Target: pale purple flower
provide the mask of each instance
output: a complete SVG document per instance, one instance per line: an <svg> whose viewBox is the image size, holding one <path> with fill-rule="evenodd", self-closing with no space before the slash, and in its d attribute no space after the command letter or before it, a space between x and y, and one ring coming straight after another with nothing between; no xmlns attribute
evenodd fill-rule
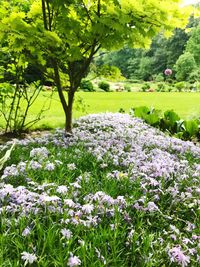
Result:
<svg viewBox="0 0 200 267"><path fill-rule="evenodd" d="M34 158L43 159L41 160L48 158L48 155L49 153L46 147L42 147L40 148L35 148L30 151L30 157L32 158L36 157Z"/></svg>
<svg viewBox="0 0 200 267"><path fill-rule="evenodd" d="M33 254L26 252L22 252L21 255L21 259L26 262L24 263L25 265L30 264L31 264L36 261L37 261L37 258L35 254Z"/></svg>
<svg viewBox="0 0 200 267"><path fill-rule="evenodd" d="M91 214L91 213L94 209L94 205L92 204L86 204L82 206L82 210L84 213Z"/></svg>
<svg viewBox="0 0 200 267"><path fill-rule="evenodd" d="M189 254L192 255L196 254L197 252L198 251L194 248L190 248L192 249L188 249Z"/></svg>
<svg viewBox="0 0 200 267"><path fill-rule="evenodd" d="M55 164L54 163L50 163L50 162L46 164L45 169L46 170L51 171L55 169Z"/></svg>
<svg viewBox="0 0 200 267"><path fill-rule="evenodd" d="M168 68L166 70L165 68L164 74L168 76L172 74L172 70Z"/></svg>
<svg viewBox="0 0 200 267"><path fill-rule="evenodd" d="M71 231L68 229L64 228L61 230L61 234L64 235L62 236L68 240L72 238L72 236L73 236Z"/></svg>
<svg viewBox="0 0 200 267"><path fill-rule="evenodd" d="M31 231L30 227L27 227L23 230L22 235L22 236L26 236L25 237L29 235L31 232Z"/></svg>
<svg viewBox="0 0 200 267"><path fill-rule="evenodd" d="M180 246L176 246L178 247L174 247L168 251L168 256L169 254L170 260L171 262L175 262L179 264L179 265L183 267L187 266L190 262L190 257L184 254L185 253L181 250Z"/></svg>
<svg viewBox="0 0 200 267"><path fill-rule="evenodd" d="M23 173L26 169L27 163L25 162L20 162L17 166L18 169L20 173Z"/></svg>
<svg viewBox="0 0 200 267"><path fill-rule="evenodd" d="M59 194L64 194L68 192L68 190L67 186L61 185L62 186L58 186L56 190L56 192L61 193Z"/></svg>
<svg viewBox="0 0 200 267"><path fill-rule="evenodd" d="M77 182L73 182L75 183L70 183L70 186L75 187L73 188L80 189L81 187L81 185Z"/></svg>
<svg viewBox="0 0 200 267"><path fill-rule="evenodd" d="M79 257L75 256L72 255L74 254L71 254L68 260L67 266L68 265L70 267L74 267L82 265L81 264L81 259L80 261Z"/></svg>
<svg viewBox="0 0 200 267"><path fill-rule="evenodd" d="M42 166L39 162L32 160L31 160L29 164L28 168L31 169L35 170L43 168L42 167Z"/></svg>
<svg viewBox="0 0 200 267"><path fill-rule="evenodd" d="M12 165L7 167L4 169L4 170L2 178L5 178L9 176L18 176L19 174L19 172L16 166L17 165Z"/></svg>
<svg viewBox="0 0 200 267"><path fill-rule="evenodd" d="M147 210L150 212L153 212L159 210L157 205L153 202L148 202L147 206Z"/></svg>
<svg viewBox="0 0 200 267"><path fill-rule="evenodd" d="M71 208L75 207L75 204L73 200L71 199L64 199L64 201L65 205L66 205Z"/></svg>

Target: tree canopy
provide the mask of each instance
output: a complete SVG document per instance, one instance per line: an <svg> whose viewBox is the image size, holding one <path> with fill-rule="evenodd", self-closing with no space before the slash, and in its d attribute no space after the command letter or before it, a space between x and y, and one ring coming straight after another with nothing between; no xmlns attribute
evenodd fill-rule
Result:
<svg viewBox="0 0 200 267"><path fill-rule="evenodd" d="M72 106L75 93L80 84L81 80L87 73L90 64L95 54L101 49L105 49L109 50L118 49L125 45L137 47L146 47L150 45L152 37L162 30L165 35L169 35L175 27L183 28L187 23L187 19L190 13L189 8L181 8L179 0L163 0L159 1L155 0L140 0L136 1L130 0L34 0L26 1L18 0L6 1L0 0L0 7L0 41L2 50L6 53L9 52L17 61L20 66L31 61L36 62L43 67L43 71L47 71L48 68L53 68L53 79L58 91L60 98L66 117L66 131L71 132ZM65 74L67 78L68 98L66 99L62 89L61 72Z"/></svg>

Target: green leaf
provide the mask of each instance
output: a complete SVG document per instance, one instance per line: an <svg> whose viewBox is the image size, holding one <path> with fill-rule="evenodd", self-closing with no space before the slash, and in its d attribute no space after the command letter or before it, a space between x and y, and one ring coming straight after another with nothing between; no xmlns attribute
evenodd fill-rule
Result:
<svg viewBox="0 0 200 267"><path fill-rule="evenodd" d="M10 149L6 151L5 155L0 159L0 171L2 169L6 161L8 161L10 157L12 151L15 145L15 142L14 142Z"/></svg>

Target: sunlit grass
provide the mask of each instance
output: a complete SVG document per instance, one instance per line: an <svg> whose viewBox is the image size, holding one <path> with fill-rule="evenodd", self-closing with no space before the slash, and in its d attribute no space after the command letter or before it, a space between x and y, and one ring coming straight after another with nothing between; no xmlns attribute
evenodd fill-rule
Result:
<svg viewBox="0 0 200 267"><path fill-rule="evenodd" d="M165 92L159 93L155 92L151 93L135 92L108 92L110 93L98 92L90 93L78 92L76 95L76 99L82 98L84 103L85 109L77 110L77 105L75 102L74 115L74 119L84 115L92 113L97 113L109 111L112 112L118 112L120 108L123 108L127 113L131 107L141 106L145 105L149 107L154 107L163 111L170 109L172 109L179 114L181 118L185 119L194 116L198 116L200 113L200 93L177 92L163 93ZM51 108L45 112L44 117L41 121L34 126L34 128L49 128L64 127L64 113L58 97L57 92L55 92L52 99ZM50 96L50 92L43 92L39 98L31 108L29 118L33 118L39 111L48 97Z"/></svg>

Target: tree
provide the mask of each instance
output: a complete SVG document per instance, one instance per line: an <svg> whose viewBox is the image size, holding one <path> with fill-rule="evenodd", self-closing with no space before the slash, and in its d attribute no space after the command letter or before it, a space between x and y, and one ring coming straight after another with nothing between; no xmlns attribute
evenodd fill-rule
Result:
<svg viewBox="0 0 200 267"><path fill-rule="evenodd" d="M198 66L200 66L200 44L199 46L200 42L200 24L195 28L194 28L191 34L191 36L187 43L186 50L187 51L193 54L195 60Z"/></svg>
<svg viewBox="0 0 200 267"><path fill-rule="evenodd" d="M190 74L191 73L194 71L196 67L196 63L193 55L189 52L185 52L184 54L179 57L174 67L176 71L176 79L179 81L189 80Z"/></svg>
<svg viewBox="0 0 200 267"><path fill-rule="evenodd" d="M19 47L19 53L26 53L40 61L40 64L52 66L54 73L54 80L65 115L65 132L72 132L72 109L75 92L77 91L81 81L86 75L91 62L95 54L101 49L108 49L106 50L118 49L126 45L142 47L147 47L150 43L151 38L161 30L167 33L171 32L174 27L185 27L189 13L186 8L180 8L179 4L177 0L159 1L153 0L142 1L120 0L46 0L38 0L26 1L30 4L26 10L20 10L20 5L18 5L18 11L11 8L14 0L10 2L4 1L0 1L5 7L5 2L11 9L10 14L2 15L3 26L6 27L5 21L10 22L12 18L17 19L17 25L12 25L5 30L2 35L11 37L13 33L17 30L18 38L11 39L14 47ZM61 76L61 72L68 76L67 92L68 98L64 93L62 86Z"/></svg>
<svg viewBox="0 0 200 267"><path fill-rule="evenodd" d="M105 65L114 66L118 67L121 71L122 75L125 77L130 78L128 70L129 65L128 61L136 56L135 53L135 49L129 48L130 47L125 47L117 51L114 51L100 54L96 59L95 57L94 63L98 66Z"/></svg>
<svg viewBox="0 0 200 267"><path fill-rule="evenodd" d="M143 57L140 62L138 73L140 78L141 79L145 81L151 80L152 78L152 58L148 57Z"/></svg>

